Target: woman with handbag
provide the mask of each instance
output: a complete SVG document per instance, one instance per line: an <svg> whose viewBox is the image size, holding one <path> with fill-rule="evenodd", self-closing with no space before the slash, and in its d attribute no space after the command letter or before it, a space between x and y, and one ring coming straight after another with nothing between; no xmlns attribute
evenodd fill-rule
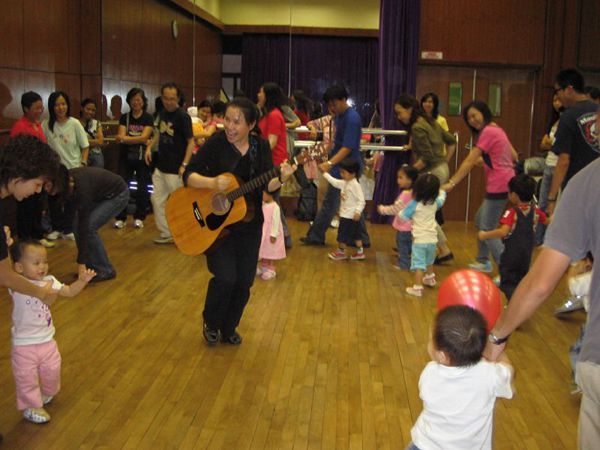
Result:
<svg viewBox="0 0 600 450"><path fill-rule="evenodd" d="M151 177L150 170L144 159L145 146L152 133L153 127L153 118L147 111L147 99L144 92L141 88L134 87L127 94L126 101L130 108L128 113L121 116L116 140L120 145L119 168L120 174L128 185L135 179L137 186L135 195L136 203L136 209L134 215L134 228L143 228L143 223L150 206L150 195L147 188L151 183ZM127 205L114 221L113 227L117 229L124 229L127 218Z"/></svg>

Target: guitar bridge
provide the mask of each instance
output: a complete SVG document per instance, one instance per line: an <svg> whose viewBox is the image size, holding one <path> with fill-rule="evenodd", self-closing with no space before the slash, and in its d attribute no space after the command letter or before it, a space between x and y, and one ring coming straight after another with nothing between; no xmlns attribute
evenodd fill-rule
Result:
<svg viewBox="0 0 600 450"><path fill-rule="evenodd" d="M197 202L194 201L192 205L193 207L193 213L196 220L202 228L206 226L206 224L203 217Z"/></svg>

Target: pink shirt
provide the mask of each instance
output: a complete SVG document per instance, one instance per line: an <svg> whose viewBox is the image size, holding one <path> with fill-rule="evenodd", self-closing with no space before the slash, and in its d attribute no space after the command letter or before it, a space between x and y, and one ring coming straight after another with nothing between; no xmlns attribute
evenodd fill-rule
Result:
<svg viewBox="0 0 600 450"><path fill-rule="evenodd" d="M484 167L486 175L486 193L508 193L508 181L515 175L511 150L512 146L506 134L503 129L497 126L487 125L481 132L475 145L483 151Z"/></svg>
<svg viewBox="0 0 600 450"><path fill-rule="evenodd" d="M412 229L412 224L410 220L405 220L400 217L399 214L410 203L412 199L412 190L403 190L399 195L395 201L393 205L386 206L382 206L381 211L383 215L394 215L394 219L392 225L395 229L399 231L410 232Z"/></svg>
<svg viewBox="0 0 600 450"><path fill-rule="evenodd" d="M38 344L48 342L53 339L55 331L49 307L38 298L9 290L13 300L13 312L12 316L13 322L12 332L13 344L16 346ZM52 289L59 290L64 286L57 279L52 276L47 276L41 281L28 280L32 283L41 286L49 281L53 283Z"/></svg>

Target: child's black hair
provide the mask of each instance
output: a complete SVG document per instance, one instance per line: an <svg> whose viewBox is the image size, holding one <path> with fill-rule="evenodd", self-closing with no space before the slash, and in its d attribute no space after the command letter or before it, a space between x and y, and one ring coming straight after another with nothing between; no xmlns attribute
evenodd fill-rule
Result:
<svg viewBox="0 0 600 450"><path fill-rule="evenodd" d="M520 202L531 202L535 193L536 187L536 183L534 179L530 176L526 174L519 174L510 179L508 187L510 192L515 193L519 198Z"/></svg>
<svg viewBox="0 0 600 450"><path fill-rule="evenodd" d="M356 159L349 157L347 157L339 163L339 169L342 169L354 175L355 175L356 179L358 180L360 176L360 165Z"/></svg>
<svg viewBox="0 0 600 450"><path fill-rule="evenodd" d="M450 361L450 365L456 367L463 367L477 364L481 359L487 340L487 325L486 321L480 312L468 306L462 305L453 305L440 310L435 319L433 333L433 341L436 349L445 353Z"/></svg>
<svg viewBox="0 0 600 450"><path fill-rule="evenodd" d="M439 195L440 185L439 179L434 175L430 173L419 175L418 177L413 185L413 196L417 202L425 204L433 204Z"/></svg>
<svg viewBox="0 0 600 450"><path fill-rule="evenodd" d="M399 173L401 170L411 181L411 188L415 183L419 175L419 170L414 167L410 165L406 164L404 164L398 169Z"/></svg>
<svg viewBox="0 0 600 450"><path fill-rule="evenodd" d="M26 248L29 246L44 247L39 241L32 239L22 239L24 240L19 240L14 243L10 248L10 252L13 262L20 262L22 258Z"/></svg>

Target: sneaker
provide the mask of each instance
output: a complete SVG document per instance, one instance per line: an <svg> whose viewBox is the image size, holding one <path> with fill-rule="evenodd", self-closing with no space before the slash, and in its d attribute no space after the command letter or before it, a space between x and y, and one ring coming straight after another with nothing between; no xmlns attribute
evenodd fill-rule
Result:
<svg viewBox="0 0 600 450"><path fill-rule="evenodd" d="M365 256L364 252L358 252L352 255L351 254L350 260L354 261L358 261L366 259L365 258Z"/></svg>
<svg viewBox="0 0 600 450"><path fill-rule="evenodd" d="M344 251L341 251L338 249L334 251L329 253L328 256L330 259L335 260L343 260L347 259L347 257Z"/></svg>
<svg viewBox="0 0 600 450"><path fill-rule="evenodd" d="M478 261L468 264L468 267L472 269L480 272L489 273L492 271L492 265L488 260L486 263L476 262Z"/></svg>
<svg viewBox="0 0 600 450"><path fill-rule="evenodd" d="M133 225L135 229L140 229L144 228L144 222L142 220L138 219L135 220Z"/></svg>
<svg viewBox="0 0 600 450"><path fill-rule="evenodd" d="M49 240L56 240L60 238L61 237L61 233L58 231L52 231L45 237Z"/></svg>
<svg viewBox="0 0 600 450"><path fill-rule="evenodd" d="M159 236L153 240L154 243L159 244L171 244L174 242L173 238L169 236L170 237Z"/></svg>
<svg viewBox="0 0 600 450"><path fill-rule="evenodd" d="M441 256L436 257L434 261L434 265L440 265L446 262L450 261L454 259L454 256L452 252L449 252L448 254Z"/></svg>
<svg viewBox="0 0 600 450"><path fill-rule="evenodd" d="M582 296L574 296L565 300L563 304L555 309L554 314L557 315L568 313L584 309L583 298Z"/></svg>
<svg viewBox="0 0 600 450"><path fill-rule="evenodd" d="M50 416L46 410L42 408L28 408L23 411L23 417L30 421L37 424L41 424L46 423L50 421Z"/></svg>
<svg viewBox="0 0 600 450"><path fill-rule="evenodd" d="M419 297L419 298L423 296L423 286L413 285L412 287L408 287L406 288L406 292L407 294L412 296Z"/></svg>
<svg viewBox="0 0 600 450"><path fill-rule="evenodd" d="M113 228L118 229L123 229L125 226L125 222L121 220L116 220L113 224Z"/></svg>
<svg viewBox="0 0 600 450"><path fill-rule="evenodd" d="M221 336L221 342L233 345L240 345L242 342L242 337L237 331L233 331L235 332L231 336L224 338L226 337Z"/></svg>
<svg viewBox="0 0 600 450"><path fill-rule="evenodd" d="M301 243L305 245L323 246L325 243L312 240L311 240L307 237L301 237L300 240Z"/></svg>
<svg viewBox="0 0 600 450"><path fill-rule="evenodd" d="M261 276L261 279L265 281L268 281L274 279L276 276L276 272L272 270L266 269L268 270L264 270Z"/></svg>
<svg viewBox="0 0 600 450"><path fill-rule="evenodd" d="M48 396L42 395L42 399L43 405L45 405L49 404L53 400L53 396Z"/></svg>
<svg viewBox="0 0 600 450"><path fill-rule="evenodd" d="M62 235L62 239L65 240L75 241L75 236L73 232L69 232L71 233L63 233Z"/></svg>
<svg viewBox="0 0 600 450"><path fill-rule="evenodd" d="M43 247L48 248L52 248L56 246L56 243L43 238L38 241Z"/></svg>
<svg viewBox="0 0 600 450"><path fill-rule="evenodd" d="M432 275L426 275L424 276L422 281L424 286L432 287L436 286L437 283L436 282L435 274L430 274Z"/></svg>
<svg viewBox="0 0 600 450"><path fill-rule="evenodd" d="M330 224L331 228L338 228L339 226L339 219L335 218L333 218Z"/></svg>
<svg viewBox="0 0 600 450"><path fill-rule="evenodd" d="M218 343L220 335L220 333L218 329L214 329L210 327L204 321L203 328L203 335L206 341L209 346L214 346Z"/></svg>
<svg viewBox="0 0 600 450"><path fill-rule="evenodd" d="M263 270L261 266L257 266L256 272L256 276L261 276L263 272Z"/></svg>

